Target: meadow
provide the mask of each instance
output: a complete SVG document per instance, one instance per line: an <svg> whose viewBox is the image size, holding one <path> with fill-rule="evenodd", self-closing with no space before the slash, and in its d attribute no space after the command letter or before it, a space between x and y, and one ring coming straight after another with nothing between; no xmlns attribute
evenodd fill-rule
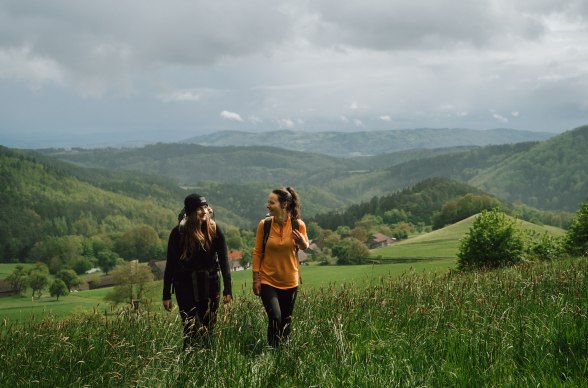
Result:
<svg viewBox="0 0 588 388"><path fill-rule="evenodd" d="M72 293L57 300L46 292L40 299L32 299L30 289L22 295L7 296L0 298L0 319L6 319L14 321L25 320L35 315L37 319L49 314L55 318L64 318L74 313L100 311L109 315L114 309L103 299L112 288L103 288ZM409 271L426 271L447 270L455 266L455 259L438 261L422 260L415 262L376 265L342 266L303 266L301 271L304 288L310 290L331 285L339 285L350 282L355 282L362 285L377 282L383 276L397 277ZM232 272L233 291L237 299L251 294L251 270ZM149 287L146 298L154 310L159 310L162 292L162 281L156 281ZM0 270L5 266L13 266L10 264L0 264ZM9 273L7 269L3 272Z"/></svg>
<svg viewBox="0 0 588 388"><path fill-rule="evenodd" d="M214 386L227 387L355 386L376 387L413 386L586 386L588 379L588 258L529 264L495 271L462 274L447 270L437 273L410 270L396 274L366 274L362 280L336 283L327 279L321 284L315 284L311 274L323 275L336 269L329 267L305 268L303 276L307 277L297 300L291 339L280 349L267 348L265 340L266 321L260 301L247 292L219 312L219 322L211 339L190 352L182 351L180 333L181 329L177 313L162 313L159 307L136 312L121 309L114 315L96 311L75 314L65 319L58 319L50 314L24 320L4 320L0 332L0 380L4 386L25 385L68 386ZM388 268L392 265L376 265L371 268ZM249 287L243 278L242 290Z"/></svg>

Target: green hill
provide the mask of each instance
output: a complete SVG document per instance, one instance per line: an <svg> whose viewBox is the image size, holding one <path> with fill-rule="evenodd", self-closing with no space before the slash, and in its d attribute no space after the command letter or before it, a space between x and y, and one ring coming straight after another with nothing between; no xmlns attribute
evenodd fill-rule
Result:
<svg viewBox="0 0 588 388"><path fill-rule="evenodd" d="M451 258L455 259L458 251L460 241L470 229L477 214L461 221L446 227L424 234L407 239L386 247L375 249L371 252L373 257L380 256L384 258L404 259L408 258L419 259L444 259ZM546 232L554 236L562 236L566 232L562 229L550 226L541 226L521 220L517 220L517 226L521 229L531 230L541 234Z"/></svg>
<svg viewBox="0 0 588 388"><path fill-rule="evenodd" d="M537 144L526 152L511 156L471 178L469 182L473 185L509 201L514 202L520 201L532 206L545 209L575 211L588 196L588 125L564 133L553 138Z"/></svg>
<svg viewBox="0 0 588 388"><path fill-rule="evenodd" d="M233 185L262 184L265 188L287 185L305 189L306 196L316 209L309 209L310 214L347 205L399 190L432 177L443 177L468 183L508 201L525 203L530 206L553 210L575 211L588 190L587 163L585 152L587 126L561 134L545 141L475 147L471 146L425 149L431 145L423 141L425 133L434 137L444 132L417 131L404 134L404 142L414 141L413 146L422 148L367 157L349 157L353 152L349 151L344 158L315 153L292 151L281 148L262 146L207 146L192 144L157 144L140 148L74 149L70 150L54 149L40 150L46 154L82 166L116 170L133 171L166 177L181 185L200 186L205 182ZM287 149L292 143L286 140L291 136L298 135L285 131L275 135ZM227 134L219 133L211 137L210 143L217 144L222 137ZM317 146L327 151L330 143L318 141ZM321 198L328 198L332 203L321 202ZM362 142L358 139L356 146L361 150ZM439 142L436 147L444 146L446 142ZM455 132L452 136L459 137L461 132ZM249 144L244 140L241 145Z"/></svg>

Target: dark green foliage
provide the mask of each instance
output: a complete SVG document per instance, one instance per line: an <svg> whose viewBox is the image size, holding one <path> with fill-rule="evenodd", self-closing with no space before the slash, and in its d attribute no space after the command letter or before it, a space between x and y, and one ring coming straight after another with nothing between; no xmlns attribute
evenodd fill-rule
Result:
<svg viewBox="0 0 588 388"><path fill-rule="evenodd" d="M513 219L509 219L506 214L496 209L489 211L483 211L475 220L472 226L460 244L458 255L458 266L460 270L467 270L479 268L485 269L506 266L518 263L523 258L524 246L524 242L517 228Z"/></svg>
<svg viewBox="0 0 588 388"><path fill-rule="evenodd" d="M112 174L112 180L124 179L116 173L106 173L96 170L90 171L48 158L39 154L21 152L0 147L0 231L0 262L24 261L28 259L41 260L47 263L53 273L65 266L72 268L81 257L92 258L93 252L85 245L85 239L98 233L111 233L124 230L132 225L147 224L161 232L168 231L175 222L175 210L166 209L160 203L181 203L181 199L173 201L163 193L155 200L149 196L159 189L148 191L147 187L156 188L158 184L148 178L142 184L145 190L135 198L98 188L89 183L93 177L107 187L108 174ZM135 178L126 180L130 187L137 187L142 178L135 173ZM116 229L118 225L125 225L124 229ZM35 158L43 159L42 163Z"/></svg>
<svg viewBox="0 0 588 388"><path fill-rule="evenodd" d="M163 250L163 244L155 230L150 225L140 225L126 231L118 240L115 244L117 253L126 260L131 260L148 261L152 259L161 258L165 257Z"/></svg>
<svg viewBox="0 0 588 388"><path fill-rule="evenodd" d="M531 230L520 231L523 235L525 242L525 255L527 260L538 260L542 261L559 259L563 257L565 252L562 238L553 236L546 232L540 234Z"/></svg>
<svg viewBox="0 0 588 388"><path fill-rule="evenodd" d="M497 165L470 181L473 185L498 196L509 202L522 202L530 206L543 209L574 211L578 208L588 192L588 156L588 125L564 133L553 138L537 144L527 152L511 158Z"/></svg>
<svg viewBox="0 0 588 388"><path fill-rule="evenodd" d="M436 212L433 216L433 229L438 229L450 224L452 224L462 220L486 210L490 210L495 208L505 206L502 202L496 198L487 195L473 194L467 194L454 200L450 200L443 205L440 212Z"/></svg>
<svg viewBox="0 0 588 388"><path fill-rule="evenodd" d="M67 270L63 269L65 270L60 270L55 276L56 279L61 279L67 288L67 290L71 290L71 289L76 287L80 284L80 280L77 275L77 273L73 270Z"/></svg>
<svg viewBox="0 0 588 388"><path fill-rule="evenodd" d="M28 279L28 275L23 266L24 265L17 265L14 270L6 279L10 284L14 293L19 294L26 288Z"/></svg>
<svg viewBox="0 0 588 388"><path fill-rule="evenodd" d="M577 211L576 216L569 229L566 236L566 249L572 254L577 255L588 256L588 199L581 206L579 210Z"/></svg>
<svg viewBox="0 0 588 388"><path fill-rule="evenodd" d="M49 281L48 275L41 272L35 271L30 273L27 280L27 285L31 288L33 297L35 296L38 298L40 298L44 289L48 285Z"/></svg>
<svg viewBox="0 0 588 388"><path fill-rule="evenodd" d="M58 301L60 296L65 296L69 294L69 289L62 279L55 279L52 283L49 288L49 291L51 296L55 296Z"/></svg>
<svg viewBox="0 0 588 388"><path fill-rule="evenodd" d="M401 209L411 223L415 224L421 222L431 225L431 216L434 212L439 211L446 202L465 195L469 193L482 194L480 191L466 184L451 181L441 178L431 178L396 193L380 197L373 197L370 201L351 206L343 212L334 211L312 217L321 227L336 230L338 226L353 225L365 215L369 214L385 218L391 215L390 211Z"/></svg>
<svg viewBox="0 0 588 388"><path fill-rule="evenodd" d="M362 264L369 260L370 252L367 246L362 242L352 237L346 237L332 247L333 256L337 257L337 265Z"/></svg>

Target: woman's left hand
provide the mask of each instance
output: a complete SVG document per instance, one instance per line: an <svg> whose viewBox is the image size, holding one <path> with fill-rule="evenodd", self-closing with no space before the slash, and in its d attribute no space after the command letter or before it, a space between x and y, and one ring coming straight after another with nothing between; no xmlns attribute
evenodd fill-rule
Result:
<svg viewBox="0 0 588 388"><path fill-rule="evenodd" d="M296 244L300 249L304 250L309 247L304 237L298 230L294 229L292 232L292 236Z"/></svg>
<svg viewBox="0 0 588 388"><path fill-rule="evenodd" d="M223 303L225 304L229 303L233 300L232 295L224 295L223 298Z"/></svg>

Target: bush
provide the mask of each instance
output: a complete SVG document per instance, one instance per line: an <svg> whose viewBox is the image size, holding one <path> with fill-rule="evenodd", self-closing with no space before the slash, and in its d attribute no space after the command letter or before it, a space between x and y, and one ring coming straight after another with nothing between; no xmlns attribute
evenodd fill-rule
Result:
<svg viewBox="0 0 588 388"><path fill-rule="evenodd" d="M582 205L578 211L575 218L567 232L565 245L567 250L570 254L581 256L588 256L588 199Z"/></svg>
<svg viewBox="0 0 588 388"><path fill-rule="evenodd" d="M337 265L362 264L369 258L370 252L366 245L362 242L352 237L341 240L332 250L332 254L337 258Z"/></svg>
<svg viewBox="0 0 588 388"><path fill-rule="evenodd" d="M489 211L484 211L477 217L472 226L460 244L458 256L458 265L460 270L480 268L495 268L515 264L521 260L523 256L524 248L523 239L515 225L515 221L507 217L506 214L496 209Z"/></svg>
<svg viewBox="0 0 588 388"><path fill-rule="evenodd" d="M524 232L525 238L525 255L528 260L535 261L539 260L540 261L553 260L562 258L564 251L561 237L557 237L550 235L545 231L543 234L530 230Z"/></svg>

